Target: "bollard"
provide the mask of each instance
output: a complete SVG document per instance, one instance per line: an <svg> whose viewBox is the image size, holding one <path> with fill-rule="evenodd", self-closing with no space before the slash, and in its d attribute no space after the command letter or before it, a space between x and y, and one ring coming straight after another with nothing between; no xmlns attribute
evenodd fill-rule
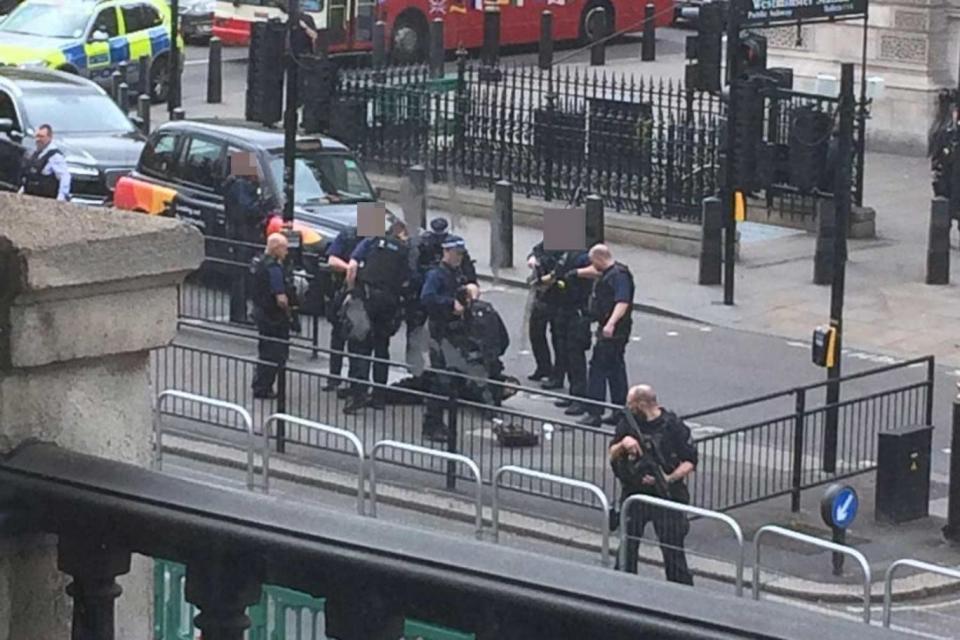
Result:
<svg viewBox="0 0 960 640"><path fill-rule="evenodd" d="M138 98L137 112L141 122L141 130L144 135L149 135L151 128L150 115L151 117L151 99L149 95L145 94L141 94Z"/></svg>
<svg viewBox="0 0 960 640"><path fill-rule="evenodd" d="M372 63L374 68L379 70L385 66L386 54L386 22L379 20L374 24L373 37L373 55Z"/></svg>
<svg viewBox="0 0 960 640"><path fill-rule="evenodd" d="M118 88L117 103L123 113L127 116L130 102L129 87L126 82L122 82Z"/></svg>
<svg viewBox="0 0 960 640"><path fill-rule="evenodd" d="M598 36L595 42L591 45L590 54L590 62L591 66L601 66L605 65L605 52L607 32L606 26L607 22L606 11L602 7L598 7L593 14L593 21L600 24Z"/></svg>
<svg viewBox="0 0 960 640"><path fill-rule="evenodd" d="M137 78L138 94L143 95L150 95L150 90L149 76L150 74L150 55L143 55L138 60L138 73Z"/></svg>
<svg viewBox="0 0 960 640"><path fill-rule="evenodd" d="M177 107L172 111L171 116L171 120L175 121L184 120L185 116L185 110L181 107Z"/></svg>
<svg viewBox="0 0 960 640"><path fill-rule="evenodd" d="M429 42L429 70L431 78L441 78L445 75L444 64L444 58L445 54L444 43L444 22L442 18L436 18L430 23Z"/></svg>
<svg viewBox="0 0 960 640"><path fill-rule="evenodd" d="M115 103L119 104L119 87L122 81L121 77L121 73L118 71L114 71L111 75L111 89L110 94L113 99Z"/></svg>
<svg viewBox="0 0 960 640"><path fill-rule="evenodd" d="M512 184L508 181L500 181L495 184L495 196L494 217L491 221L490 229L491 255L490 265L492 269L513 268L513 191Z"/></svg>
<svg viewBox="0 0 960 640"><path fill-rule="evenodd" d="M833 281L833 272L835 264L834 255L835 234L837 233L835 209L833 199L819 199L817 203L818 223L818 231L816 243L814 271L814 284L821 285L830 285Z"/></svg>
<svg viewBox="0 0 960 640"><path fill-rule="evenodd" d="M129 72L128 63L125 61L121 61L117 66L117 70L120 74L120 83L129 83Z"/></svg>
<svg viewBox="0 0 960 640"><path fill-rule="evenodd" d="M699 262L699 285L721 285L722 256L723 209L721 199L714 197L704 198L702 205L702 223L701 244Z"/></svg>
<svg viewBox="0 0 960 640"><path fill-rule="evenodd" d="M212 37L209 42L209 53L207 85L207 103L212 104L218 104L222 102L222 41L217 37Z"/></svg>
<svg viewBox="0 0 960 640"><path fill-rule="evenodd" d="M482 62L484 66L493 67L498 64L500 41L501 16L499 8L495 6L487 6L484 11L483 34L483 43Z"/></svg>
<svg viewBox="0 0 960 640"><path fill-rule="evenodd" d="M553 37L553 16L552 12L548 10L544 10L541 15L540 28L539 53L539 68L543 70L549 70L553 63L553 52L554 48Z"/></svg>
<svg viewBox="0 0 960 640"><path fill-rule="evenodd" d="M655 5L651 3L645 4L641 56L641 61L655 61L656 57L655 7Z"/></svg>
<svg viewBox="0 0 960 640"><path fill-rule="evenodd" d="M948 506L947 523L942 530L944 537L951 542L960 543L960 383L958 383L958 393L953 402L949 484L948 495Z"/></svg>
<svg viewBox="0 0 960 640"><path fill-rule="evenodd" d="M926 268L926 285L945 285L950 283L950 234L952 223L948 198L939 197L932 200L931 207Z"/></svg>
<svg viewBox="0 0 960 640"><path fill-rule="evenodd" d="M603 201L601 197L596 195L588 195L585 200L585 239L588 248L596 244L603 243L605 234L604 209Z"/></svg>
<svg viewBox="0 0 960 640"><path fill-rule="evenodd" d="M405 219L412 229L418 226L422 229L426 229L427 196L426 193L426 168L422 165L414 165L409 168L408 174L411 190L411 211L404 211L404 215Z"/></svg>

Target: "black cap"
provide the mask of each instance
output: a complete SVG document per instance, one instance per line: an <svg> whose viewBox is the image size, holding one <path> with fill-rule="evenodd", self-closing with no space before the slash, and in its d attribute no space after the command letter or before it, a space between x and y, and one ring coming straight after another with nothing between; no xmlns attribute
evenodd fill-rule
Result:
<svg viewBox="0 0 960 640"><path fill-rule="evenodd" d="M454 235L450 235L444 240L442 244L442 248L446 250L449 249L465 249L465 241L461 237Z"/></svg>
<svg viewBox="0 0 960 640"><path fill-rule="evenodd" d="M447 219L442 217L438 217L433 219L430 223L430 227L433 232L438 233L443 233L447 231L449 224Z"/></svg>

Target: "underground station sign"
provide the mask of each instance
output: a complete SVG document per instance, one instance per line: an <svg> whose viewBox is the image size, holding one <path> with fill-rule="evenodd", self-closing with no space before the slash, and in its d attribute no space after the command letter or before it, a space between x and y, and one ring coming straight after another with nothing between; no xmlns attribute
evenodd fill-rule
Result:
<svg viewBox="0 0 960 640"><path fill-rule="evenodd" d="M735 0L739 6L742 18L741 22L742 26L818 22L865 17L869 0Z"/></svg>

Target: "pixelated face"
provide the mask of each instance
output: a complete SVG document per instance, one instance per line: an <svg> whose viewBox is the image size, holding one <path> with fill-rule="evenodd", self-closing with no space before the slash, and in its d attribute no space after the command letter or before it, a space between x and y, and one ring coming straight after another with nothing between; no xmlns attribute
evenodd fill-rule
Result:
<svg viewBox="0 0 960 640"><path fill-rule="evenodd" d="M548 251L583 251L586 247L586 217L584 209L558 209L544 209L543 243L544 249Z"/></svg>
<svg viewBox="0 0 960 640"><path fill-rule="evenodd" d="M258 177L257 164L254 155L250 152L243 151L230 154L230 173L234 176L244 176L255 179Z"/></svg>
<svg viewBox="0 0 960 640"><path fill-rule="evenodd" d="M463 258L463 250L458 248L453 249L443 249L444 261L454 267L458 267L461 265Z"/></svg>
<svg viewBox="0 0 960 640"><path fill-rule="evenodd" d="M385 235L386 215L386 208L384 203L359 203L358 210L357 230L360 237L381 237Z"/></svg>

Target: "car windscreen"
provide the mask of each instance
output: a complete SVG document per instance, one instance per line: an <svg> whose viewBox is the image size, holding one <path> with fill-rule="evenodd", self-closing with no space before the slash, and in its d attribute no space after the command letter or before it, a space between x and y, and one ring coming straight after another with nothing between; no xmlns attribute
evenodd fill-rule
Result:
<svg viewBox="0 0 960 640"><path fill-rule="evenodd" d="M78 39L83 37L90 17L89 5L73 6L69 3L56 4L38 3L28 3L22 5L8 16L0 25L0 32L17 33L45 37Z"/></svg>
<svg viewBox="0 0 960 640"><path fill-rule="evenodd" d="M82 93L70 91L64 91L51 87L51 92L30 92L23 95L22 101L26 120L35 128L43 124L52 124L55 133L126 133L134 130L133 125L112 100L105 95L97 92Z"/></svg>
<svg viewBox="0 0 960 640"><path fill-rule="evenodd" d="M356 160L348 154L337 154L310 152L299 152L296 157L295 170L295 199L297 204L352 203L376 200L374 191ZM283 155L274 155L271 159L271 172L276 182L277 193L283 193Z"/></svg>

